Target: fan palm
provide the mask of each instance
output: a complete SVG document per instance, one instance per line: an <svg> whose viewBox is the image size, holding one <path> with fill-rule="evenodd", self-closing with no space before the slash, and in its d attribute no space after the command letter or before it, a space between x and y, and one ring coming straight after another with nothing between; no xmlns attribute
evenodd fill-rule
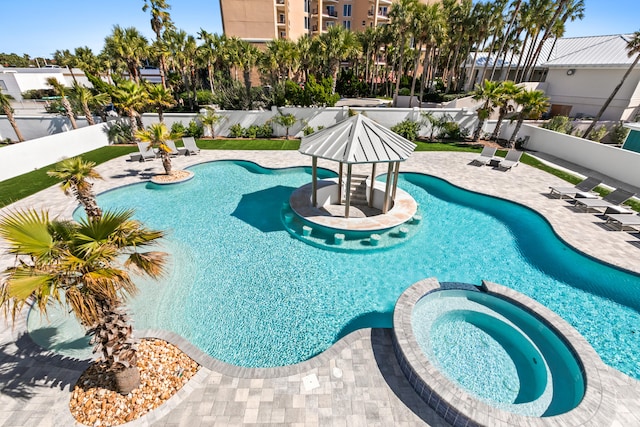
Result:
<svg viewBox="0 0 640 427"><path fill-rule="evenodd" d="M161 34L163 29L173 29L174 26L169 13L170 5L164 0L144 0L144 5L142 9L145 12L151 8L151 19L150 21L151 27L156 36L156 44L162 44L162 39ZM166 88L166 83L165 79L166 73L166 56L164 51L160 49L158 58L160 67L161 84L163 88Z"/></svg>
<svg viewBox="0 0 640 427"><path fill-rule="evenodd" d="M68 195L73 194L77 200L83 207L88 217L94 219L102 217L102 212L98 205L94 194L92 190L92 184L87 180L94 179L102 179L98 172L94 168L97 163L90 161L86 161L79 157L66 159L55 165L53 169L46 173L50 176L62 180L61 185L62 190Z"/></svg>
<svg viewBox="0 0 640 427"><path fill-rule="evenodd" d="M66 92L67 88L60 82L54 77L49 77L46 81L48 85L52 87L57 94L61 97L61 102L68 118L74 130L78 128L75 118L74 112L71 104L69 100L66 96Z"/></svg>
<svg viewBox="0 0 640 427"><path fill-rule="evenodd" d="M95 123L92 112L89 107L89 104L93 95L89 89L81 85L76 82L74 82L70 96L81 108L89 125L94 125Z"/></svg>
<svg viewBox="0 0 640 427"><path fill-rule="evenodd" d="M99 218L86 218L76 222L50 219L48 213L30 210L14 212L0 219L0 237L7 241L7 251L21 260L5 271L0 286L0 304L14 320L18 312L31 301L45 315L52 301L69 308L91 336L95 352L101 353L109 369L115 373L118 391L126 395L141 383L137 366L136 343L132 336L132 328L122 308L124 298L135 293L137 289L129 274L129 270L156 278L162 274L166 259L166 253L153 251L139 252L163 237L164 232L148 229L133 218L133 211L106 212Z"/></svg>
<svg viewBox="0 0 640 427"><path fill-rule="evenodd" d="M517 116L517 123L509 142L510 147L513 147L515 140L524 121L527 118L533 119L538 118L549 108L549 99L541 90L524 90L517 95L514 99L516 103L520 105L521 109Z"/></svg>
<svg viewBox="0 0 640 427"><path fill-rule="evenodd" d="M22 142L25 140L15 120L14 111L11 105L11 99L10 95L3 94L0 88L0 105L9 122L14 130L19 141Z"/></svg>
<svg viewBox="0 0 640 427"><path fill-rule="evenodd" d="M473 135L473 140L477 142L485 122L489 117L493 110L495 101L498 100L500 83L487 80L485 80L482 86L478 85L473 93L472 99L482 101L482 105L477 109L478 123Z"/></svg>
<svg viewBox="0 0 640 427"><path fill-rule="evenodd" d="M170 175L172 171L172 166L170 156L171 150L165 143L165 141L180 138L180 135L178 135L169 131L164 123L154 123L145 130L140 130L135 133L135 136L141 141L150 143L150 148L155 148L159 150L164 168L167 175Z"/></svg>
<svg viewBox="0 0 640 427"><path fill-rule="evenodd" d="M163 115L164 109L172 107L176 104L172 94L171 90L166 88L160 84L149 84L146 86L147 94L147 99L149 104L157 109L160 122L163 122Z"/></svg>
<svg viewBox="0 0 640 427"><path fill-rule="evenodd" d="M129 73L130 79L139 83L139 67L141 67L143 59L146 59L148 52L148 40L134 27L125 28L115 25L111 35L105 38L105 42L104 51L117 63L125 65Z"/></svg>
<svg viewBox="0 0 640 427"><path fill-rule="evenodd" d="M345 29L341 26L336 25L329 28L327 32L322 33L317 39L317 50L321 59L327 66L329 73L332 78L332 94L335 93L336 84L341 61L350 56L353 49L357 47L358 43L353 32Z"/></svg>
<svg viewBox="0 0 640 427"><path fill-rule="evenodd" d="M226 119L226 117L221 115L217 114L215 110L211 108L207 108L204 114L200 114L198 117L202 124L208 128L210 132L211 138L215 138L215 126L222 121Z"/></svg>
<svg viewBox="0 0 640 427"><path fill-rule="evenodd" d="M498 107L499 115L493 132L490 139L495 140L498 138L503 120L507 114L513 111L513 101L515 98L523 89L511 81L505 81L500 84L498 91L498 95L494 103Z"/></svg>
<svg viewBox="0 0 640 427"><path fill-rule="evenodd" d="M137 121L138 111L145 105L147 97L147 93L142 86L131 81L124 81L113 92L114 102L117 107L125 111L129 118L132 136L135 140L135 136L138 129Z"/></svg>

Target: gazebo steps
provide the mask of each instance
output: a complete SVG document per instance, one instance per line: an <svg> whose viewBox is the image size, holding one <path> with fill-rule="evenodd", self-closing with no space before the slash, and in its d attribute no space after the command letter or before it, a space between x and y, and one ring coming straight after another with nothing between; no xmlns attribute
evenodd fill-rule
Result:
<svg viewBox="0 0 640 427"><path fill-rule="evenodd" d="M352 175L351 179L350 192L350 205L367 205L366 186L366 180L368 177L368 175ZM346 199L344 196L342 203L346 203Z"/></svg>

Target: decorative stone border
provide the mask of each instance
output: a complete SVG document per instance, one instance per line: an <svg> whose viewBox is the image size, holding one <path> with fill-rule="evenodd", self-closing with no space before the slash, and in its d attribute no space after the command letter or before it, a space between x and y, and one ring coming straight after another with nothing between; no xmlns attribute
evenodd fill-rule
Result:
<svg viewBox="0 0 640 427"><path fill-rule="evenodd" d="M482 282L489 295L497 296L514 304L545 322L567 345L574 354L582 369L585 380L585 394L578 406L572 410L556 416L539 418L523 416L495 408L477 399L460 388L443 375L424 355L414 335L411 321L414 304L425 295L441 289L440 284L435 278L428 278L416 283L410 287L399 297L394 310L393 344L395 353L402 369L412 386L424 401L448 422L455 426L467 427L484 426L499 426L564 427L590 425L609 425L615 414L615 404L613 396L605 391L601 382L601 376L606 368L595 351L575 329L553 312L530 298L511 289L486 281Z"/></svg>

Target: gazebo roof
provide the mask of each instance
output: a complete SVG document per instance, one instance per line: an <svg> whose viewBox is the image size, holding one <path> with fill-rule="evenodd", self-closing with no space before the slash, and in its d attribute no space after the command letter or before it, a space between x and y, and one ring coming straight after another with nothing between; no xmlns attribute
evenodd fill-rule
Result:
<svg viewBox="0 0 640 427"><path fill-rule="evenodd" d="M360 113L332 126L302 138L299 153L326 159L346 163L356 164L405 161L417 147L414 143L404 138Z"/></svg>

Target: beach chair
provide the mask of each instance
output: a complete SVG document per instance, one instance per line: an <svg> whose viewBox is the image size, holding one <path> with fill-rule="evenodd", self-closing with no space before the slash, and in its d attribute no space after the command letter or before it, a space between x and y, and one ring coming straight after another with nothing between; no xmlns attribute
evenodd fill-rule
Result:
<svg viewBox="0 0 640 427"><path fill-rule="evenodd" d="M169 153L170 156L174 157L179 155L180 153L173 140L168 140L163 142L170 150Z"/></svg>
<svg viewBox="0 0 640 427"><path fill-rule="evenodd" d="M598 211L599 208L604 208L606 209L605 213L615 213L617 214L629 212L626 209L619 206L636 194L622 189L617 189L601 199L585 198L575 198L575 206L587 213L591 209Z"/></svg>
<svg viewBox="0 0 640 427"><path fill-rule="evenodd" d="M142 162L149 160L152 160L156 158L156 153L153 149L150 143L141 142L137 142L138 149L140 154L139 161Z"/></svg>
<svg viewBox="0 0 640 427"><path fill-rule="evenodd" d="M485 146L480 154L480 155L471 161L471 164L484 165L486 165L490 163L494 158L494 156L497 150L496 148Z"/></svg>
<svg viewBox="0 0 640 427"><path fill-rule="evenodd" d="M588 177L573 187L556 187L550 186L550 195L558 194L558 198L562 199L565 196L569 196L569 198L573 198L577 197L582 198L597 198L598 196L590 191L597 187L602 181L600 179L592 177Z"/></svg>
<svg viewBox="0 0 640 427"><path fill-rule="evenodd" d="M186 151L186 155L193 155L197 154L201 151L200 150L197 146L194 138L192 137L183 137L183 143Z"/></svg>
<svg viewBox="0 0 640 427"><path fill-rule="evenodd" d="M500 161L497 166L498 169L503 169L507 171L514 167L518 165L523 152L515 150L509 150L504 160Z"/></svg>
<svg viewBox="0 0 640 427"><path fill-rule="evenodd" d="M614 229L620 231L640 231L640 215L618 214L609 214L607 216L606 223L610 225ZM627 229L631 228L631 230Z"/></svg>

